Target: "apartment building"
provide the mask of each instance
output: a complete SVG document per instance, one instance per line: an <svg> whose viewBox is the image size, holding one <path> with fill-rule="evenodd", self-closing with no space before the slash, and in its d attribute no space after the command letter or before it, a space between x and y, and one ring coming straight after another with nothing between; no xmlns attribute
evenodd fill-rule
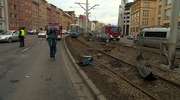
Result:
<svg viewBox="0 0 180 100"><path fill-rule="evenodd" d="M7 0L1 0L0 3L0 31L6 31L8 28L8 17L6 16L8 16L7 12L8 14L7 10L8 6L7 4Z"/></svg>
<svg viewBox="0 0 180 100"><path fill-rule="evenodd" d="M86 16L84 15L79 15L79 17L77 19L77 24L80 25L80 28L83 29L84 32L86 28Z"/></svg>
<svg viewBox="0 0 180 100"><path fill-rule="evenodd" d="M130 34L130 27L131 17L131 13L130 9L133 3L134 2L129 2L131 3L127 3L125 6L124 16L124 20L123 23L124 21L123 29L122 33L123 31L123 35L127 35L126 36Z"/></svg>
<svg viewBox="0 0 180 100"><path fill-rule="evenodd" d="M119 5L119 9L118 20L118 26L122 28L123 28L124 22L124 14L125 6L127 2L127 0L121 0L121 5Z"/></svg>
<svg viewBox="0 0 180 100"><path fill-rule="evenodd" d="M31 7L32 9L32 0L8 0L8 14L9 18L8 16L9 22L9 29L14 30L15 30L19 29L19 27L27 27L28 29L31 28L31 19L32 21L31 17L32 13Z"/></svg>
<svg viewBox="0 0 180 100"><path fill-rule="evenodd" d="M157 15L158 15L157 20L158 23L157 24L161 26L168 27L170 26L170 24L172 9L171 10L172 6L172 1L174 0L158 0L157 3L158 1L157 6L158 10ZM179 18L179 27L180 25L180 16Z"/></svg>
<svg viewBox="0 0 180 100"><path fill-rule="evenodd" d="M0 11L3 18L8 18L9 20L9 24L6 25L10 27L8 28L11 30L17 30L21 27L25 27L29 30L33 29L39 30L40 28L44 29L47 24L50 23L57 23L67 28L69 24L74 23L72 19L75 19L74 16L69 15L68 13L71 13L72 15L72 12L65 13L63 10L51 4L47 3L47 1L45 0L7 0L7 4L8 14L6 15L9 17L3 17L5 16L4 12L4 2L2 3L3 5L0 6ZM4 24L1 25L1 23L0 23L0 27L3 27L4 27ZM2 17L0 21L0 22L2 22ZM6 1L6 0L0 0L2 1Z"/></svg>
<svg viewBox="0 0 180 100"><path fill-rule="evenodd" d="M59 15L58 17L57 7L51 4L49 4L47 8L48 12L48 23L58 23L59 19L58 21Z"/></svg>
<svg viewBox="0 0 180 100"><path fill-rule="evenodd" d="M47 6L48 4L46 0L39 0L39 28L40 28L44 29L48 22L47 21Z"/></svg>
<svg viewBox="0 0 180 100"><path fill-rule="evenodd" d="M63 26L62 24L63 28L63 29L68 30L70 26L70 24L74 23L73 18L71 17L72 16L67 13L65 11L62 16L64 18L62 20L63 24L62 22Z"/></svg>
<svg viewBox="0 0 180 100"><path fill-rule="evenodd" d="M39 12L40 14L39 8L39 4L40 6L39 1L40 0L32 0L31 7L31 15L30 19L31 19L29 23L30 23L30 24L29 28L32 29L37 29L41 28L39 26L40 24L39 19L40 21L40 16Z"/></svg>
<svg viewBox="0 0 180 100"><path fill-rule="evenodd" d="M70 25L71 24L75 24L76 23L75 12L73 11L64 11L63 16L62 15L63 19L62 22L63 20L63 25L64 27L63 28L67 30L69 29Z"/></svg>
<svg viewBox="0 0 180 100"><path fill-rule="evenodd" d="M103 32L104 32L104 28L105 24L96 20L92 21L89 21L88 30L90 30L92 33L93 34L95 35L100 34Z"/></svg>
<svg viewBox="0 0 180 100"><path fill-rule="evenodd" d="M157 17L157 12L156 14L157 8L156 9L157 5L156 7L157 3L157 0L135 0L133 6L132 4L130 11L131 9L131 20L130 31L135 37L138 33L139 35L140 30L145 27L150 27L155 26L157 25L156 21Z"/></svg>

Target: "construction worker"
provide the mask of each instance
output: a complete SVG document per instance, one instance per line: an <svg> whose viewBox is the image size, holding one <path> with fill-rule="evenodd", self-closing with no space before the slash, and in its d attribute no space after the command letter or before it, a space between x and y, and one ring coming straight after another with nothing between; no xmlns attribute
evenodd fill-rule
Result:
<svg viewBox="0 0 180 100"><path fill-rule="evenodd" d="M49 45L50 51L50 59L51 57L54 61L55 59L56 50L57 36L58 34L56 29L54 28L49 28L47 31L47 40Z"/></svg>
<svg viewBox="0 0 180 100"><path fill-rule="evenodd" d="M24 39L26 34L25 27L21 28L20 27L19 33L19 37L20 47L24 47L25 43L24 44Z"/></svg>

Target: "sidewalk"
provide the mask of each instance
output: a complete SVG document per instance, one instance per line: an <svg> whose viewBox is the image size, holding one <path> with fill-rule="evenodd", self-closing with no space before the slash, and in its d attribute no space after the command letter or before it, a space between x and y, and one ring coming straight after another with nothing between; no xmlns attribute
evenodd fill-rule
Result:
<svg viewBox="0 0 180 100"><path fill-rule="evenodd" d="M23 62L19 63L13 66L17 68L13 70L13 72L8 74L6 78L11 80L13 79L17 79L18 81L13 89L11 93L6 94L6 96L3 96L3 100L92 100L85 96L83 92L84 86L80 83L82 82L76 74L77 74L75 71L73 72L68 69L72 69L72 65L70 64L70 60L68 59L66 54L64 50L63 49L61 42L58 42L57 47L58 52L57 53L56 61L51 60L49 57L49 50L48 46L47 41L43 40L39 40L37 44L29 51L23 54L25 56L21 56L24 58L19 58L20 62L23 59ZM72 80L72 74L74 78L74 80L78 83L73 83ZM77 91L81 91L81 93L77 93ZM3 89L7 90L7 87ZM73 86L76 85L78 86ZM13 88L8 88L11 89Z"/></svg>

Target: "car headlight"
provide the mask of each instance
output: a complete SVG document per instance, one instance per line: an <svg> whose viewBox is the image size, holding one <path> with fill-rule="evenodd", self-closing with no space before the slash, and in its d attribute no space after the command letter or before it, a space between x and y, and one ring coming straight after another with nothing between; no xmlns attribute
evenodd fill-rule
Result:
<svg viewBox="0 0 180 100"><path fill-rule="evenodd" d="M8 37L0 37L0 39L8 39Z"/></svg>
<svg viewBox="0 0 180 100"><path fill-rule="evenodd" d="M110 34L110 38L113 38L112 34L111 36Z"/></svg>

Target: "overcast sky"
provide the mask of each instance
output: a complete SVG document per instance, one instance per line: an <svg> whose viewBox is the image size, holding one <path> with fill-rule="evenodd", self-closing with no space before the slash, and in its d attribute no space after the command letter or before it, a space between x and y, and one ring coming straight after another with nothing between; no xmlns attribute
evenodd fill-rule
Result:
<svg viewBox="0 0 180 100"><path fill-rule="evenodd" d="M121 1L122 0L89 0L89 2L91 7L96 4L98 4L101 6L97 6L95 9L91 10L90 19L91 20L97 20L104 23L109 24L114 24L116 25L118 21L118 11L119 5ZM80 2L85 3L86 0L46 0L50 3L51 3L64 10L74 10L76 13L76 15L83 14L84 14L84 10L82 8L81 9L79 5L75 4L75 2ZM128 0L131 1L133 0Z"/></svg>

